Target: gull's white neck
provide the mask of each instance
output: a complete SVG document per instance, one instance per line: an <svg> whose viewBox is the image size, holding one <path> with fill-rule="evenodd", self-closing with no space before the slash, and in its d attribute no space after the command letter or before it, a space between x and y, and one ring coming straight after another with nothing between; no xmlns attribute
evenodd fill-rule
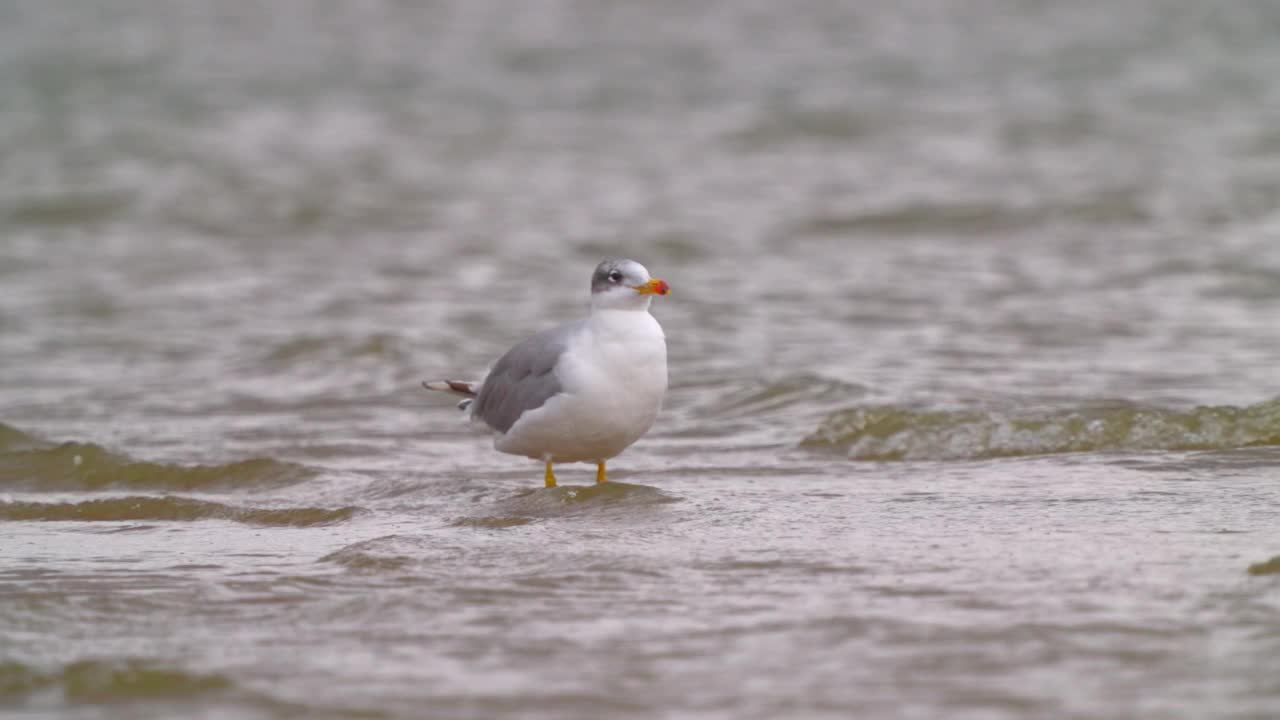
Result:
<svg viewBox="0 0 1280 720"><path fill-rule="evenodd" d="M638 339L655 336L663 338L662 330L656 319L647 310L597 308L592 308L588 323L593 332L603 336L624 335L631 335Z"/></svg>
<svg viewBox="0 0 1280 720"><path fill-rule="evenodd" d="M592 296L590 307L592 315L602 312L638 312L647 313L653 300L651 296L635 294L620 297L615 293L602 293Z"/></svg>
<svg viewBox="0 0 1280 720"><path fill-rule="evenodd" d="M657 320L648 312L652 298L626 289L624 294L617 290L593 295L588 326L596 342L625 347L643 356L661 354L665 366L665 336Z"/></svg>

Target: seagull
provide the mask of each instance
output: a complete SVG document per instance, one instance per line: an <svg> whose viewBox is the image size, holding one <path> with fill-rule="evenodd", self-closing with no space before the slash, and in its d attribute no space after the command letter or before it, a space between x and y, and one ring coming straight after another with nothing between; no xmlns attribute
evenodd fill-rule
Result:
<svg viewBox="0 0 1280 720"><path fill-rule="evenodd" d="M458 407L495 432L494 447L499 451L545 462L545 487L557 487L552 463L589 462L597 463L596 483L606 483L606 463L645 434L656 420L668 384L665 335L649 309L653 296L669 294L669 284L651 277L644 265L630 259L609 259L600 263L592 273L589 317L544 330L515 345L498 360L482 382L447 380L422 382L426 389L464 396Z"/></svg>

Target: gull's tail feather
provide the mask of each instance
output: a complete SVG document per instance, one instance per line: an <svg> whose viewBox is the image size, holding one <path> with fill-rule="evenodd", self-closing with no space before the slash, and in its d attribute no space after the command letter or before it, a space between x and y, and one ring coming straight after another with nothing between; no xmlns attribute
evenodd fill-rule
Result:
<svg viewBox="0 0 1280 720"><path fill-rule="evenodd" d="M463 381L445 380L443 381L425 381L421 384L425 389L453 394L466 398L457 405L459 410L467 410L477 394L479 389L479 383Z"/></svg>
<svg viewBox="0 0 1280 720"><path fill-rule="evenodd" d="M479 383L473 382L450 380L445 380L441 381L425 381L421 384L425 389L436 391L447 392L466 397L473 397L477 395Z"/></svg>

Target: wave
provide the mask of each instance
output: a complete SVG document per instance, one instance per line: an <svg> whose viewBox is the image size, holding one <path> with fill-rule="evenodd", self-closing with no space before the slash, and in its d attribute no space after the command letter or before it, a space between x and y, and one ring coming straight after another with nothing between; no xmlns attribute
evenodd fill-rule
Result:
<svg viewBox="0 0 1280 720"><path fill-rule="evenodd" d="M614 481L602 484L584 485L564 485L548 489L540 488L523 490L513 496L497 502L492 506L498 513L484 518L464 518L454 522L468 522L473 526L484 527L484 519L509 526L518 518L550 519L582 516L593 517L609 513L630 516L643 510L681 501L680 497L671 495L655 487Z"/></svg>
<svg viewBox="0 0 1280 720"><path fill-rule="evenodd" d="M322 557L319 561L338 564L353 572L367 574L402 572L411 568L436 565L443 559L455 559L467 551L463 547L444 545L434 538L425 536L389 535L361 541L348 545Z"/></svg>
<svg viewBox="0 0 1280 720"><path fill-rule="evenodd" d="M1130 188L1111 188L1093 195L1067 199L1055 204L1021 205L998 202L913 202L876 209L868 209L847 214L831 214L815 216L797 225L795 232L787 236L844 237L852 235L895 236L941 234L948 236L1007 232L1042 226L1046 223L1068 219L1090 224L1107 225L1123 225L1145 220L1148 214L1142 203L1141 195Z"/></svg>
<svg viewBox="0 0 1280 720"><path fill-rule="evenodd" d="M851 401L867 395L866 388L814 374L799 373L759 382L735 389L729 394L720 398L702 414L718 417L742 417L776 412L793 408L810 408L816 403L829 403L833 407L839 406L840 400Z"/></svg>
<svg viewBox="0 0 1280 720"><path fill-rule="evenodd" d="M315 359L331 360L335 358L346 360L357 360L363 358L388 359L407 358L408 354L401 339L391 333L375 333L363 336L333 335L329 336L309 335L284 341L267 352L263 359L264 364L280 368L291 368L300 363Z"/></svg>
<svg viewBox="0 0 1280 720"><path fill-rule="evenodd" d="M45 226L80 225L109 220L126 211L134 200L133 193L124 190L106 187L78 189L27 195L11 199L2 206L7 221L16 225Z"/></svg>
<svg viewBox="0 0 1280 720"><path fill-rule="evenodd" d="M17 451L46 447L50 444L4 423L0 423L0 452Z"/></svg>
<svg viewBox="0 0 1280 720"><path fill-rule="evenodd" d="M1261 575L1280 574L1280 554L1266 561L1252 564L1247 569L1248 575Z"/></svg>
<svg viewBox="0 0 1280 720"><path fill-rule="evenodd" d="M0 699L16 699L50 690L60 690L66 700L73 702L123 702L173 698L186 698L228 690L233 683L221 675L191 673L157 663L134 659L117 660L83 660L71 663L61 668L45 671L14 661L0 662Z"/></svg>
<svg viewBox="0 0 1280 720"><path fill-rule="evenodd" d="M1120 404L1028 414L1010 414L980 411L921 411L892 406L859 407L839 411L827 417L818 429L801 441L802 447L840 451L855 460L876 461L976 459L1093 451L1216 450L1280 445L1280 398L1244 407L1210 406L1181 411Z"/></svg>
<svg viewBox="0 0 1280 720"><path fill-rule="evenodd" d="M348 520L361 510L355 507L325 508L298 507L292 508L250 508L233 506L211 501L179 497L132 496L61 503L0 501L0 520L17 521L191 521L211 519L228 520L252 525L301 527L332 524Z"/></svg>
<svg viewBox="0 0 1280 720"><path fill-rule="evenodd" d="M178 491L288 485L310 479L316 472L304 466L265 458L251 459L227 464L190 466L140 461L89 443L68 442L56 445L36 438L0 422L0 489L67 491L108 489L156 489Z"/></svg>

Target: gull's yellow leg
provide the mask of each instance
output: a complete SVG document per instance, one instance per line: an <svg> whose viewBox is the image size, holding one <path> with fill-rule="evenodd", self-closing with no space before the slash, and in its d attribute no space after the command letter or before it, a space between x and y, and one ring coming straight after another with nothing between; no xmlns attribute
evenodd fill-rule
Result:
<svg viewBox="0 0 1280 720"><path fill-rule="evenodd" d="M552 462L547 460L545 468L545 486L548 488L552 488L556 487L556 480L552 468Z"/></svg>
<svg viewBox="0 0 1280 720"><path fill-rule="evenodd" d="M597 471L596 480L597 484L602 484L608 481L607 480L605 462L599 462Z"/></svg>

